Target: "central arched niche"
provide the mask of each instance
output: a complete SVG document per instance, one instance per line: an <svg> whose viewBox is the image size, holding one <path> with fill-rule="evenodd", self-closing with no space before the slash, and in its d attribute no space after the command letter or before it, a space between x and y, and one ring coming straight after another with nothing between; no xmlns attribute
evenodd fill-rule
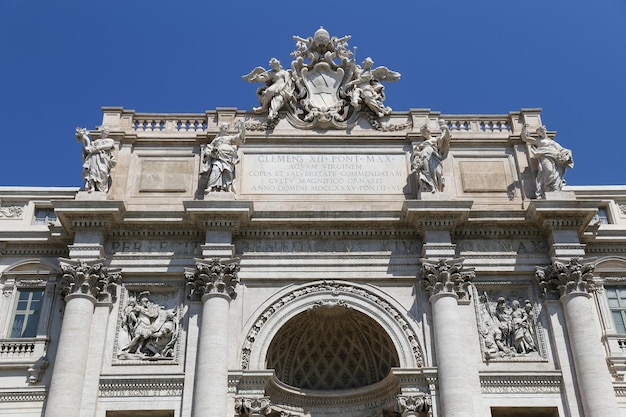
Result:
<svg viewBox="0 0 626 417"><path fill-rule="evenodd" d="M378 323L366 315L338 303L319 303L297 315L283 325L272 340L267 353L267 368L275 370L276 377L285 384L304 390L341 390L358 388L374 384L388 376L391 368L399 366L398 355L389 336Z"/></svg>

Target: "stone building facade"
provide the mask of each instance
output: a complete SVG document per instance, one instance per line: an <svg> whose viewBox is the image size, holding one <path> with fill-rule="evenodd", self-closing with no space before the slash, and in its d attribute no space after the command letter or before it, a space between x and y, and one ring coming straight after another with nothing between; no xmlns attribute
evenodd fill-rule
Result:
<svg viewBox="0 0 626 417"><path fill-rule="evenodd" d="M297 38L290 70L275 60L243 77L264 84L258 92L260 107L249 111L221 107L202 114L146 114L115 107L103 108L102 125L93 130L76 129L84 150L85 186L80 188L0 187L0 416L87 417L341 416L346 417L436 416L551 417L626 416L626 187L564 187L565 172L572 167L572 155L544 128L539 109L523 109L499 115L451 115L420 108L396 113L384 104L383 83L399 80L400 74L365 60L357 66L347 48L348 37L331 38L321 29L311 38Z"/></svg>

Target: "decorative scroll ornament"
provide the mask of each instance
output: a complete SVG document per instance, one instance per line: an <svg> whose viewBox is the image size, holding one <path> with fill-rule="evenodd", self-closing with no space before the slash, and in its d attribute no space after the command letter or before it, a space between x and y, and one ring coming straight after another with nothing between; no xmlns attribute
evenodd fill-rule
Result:
<svg viewBox="0 0 626 417"><path fill-rule="evenodd" d="M588 293L595 292L597 289L593 282L593 273L595 268L595 264L591 262L583 263L581 258L573 258L567 263L558 260L546 267L536 267L536 273L535 275L541 289L546 297L552 296L558 298L561 296L572 293Z"/></svg>
<svg viewBox="0 0 626 417"><path fill-rule="evenodd" d="M99 301L109 301L115 298L115 288L121 281L121 273L119 268L109 268L104 266L104 259L85 261L59 258L60 266L62 274L58 287L58 292L64 297L71 294L88 294L93 296Z"/></svg>
<svg viewBox="0 0 626 417"><path fill-rule="evenodd" d="M284 69L279 61L273 57L269 62L270 68L257 67L241 78L249 82L262 82L266 84L257 90L260 106L253 109L256 114L267 114L266 128L271 129L278 123L280 110L286 110L288 120L296 127L307 129L318 128L329 129L342 129L359 117L359 112L365 115L375 128L384 128L377 120L391 113L391 108L384 105L385 96L383 83L400 80L400 74L383 66L374 68L372 59L368 57L359 65L355 62L354 54L348 48L349 35L339 38L330 36L322 26L313 36L305 39L298 36L293 37L296 42L296 50L290 54L294 59L291 64L291 69ZM259 129L258 123L252 122L251 129Z"/></svg>
<svg viewBox="0 0 626 417"><path fill-rule="evenodd" d="M395 410L401 417L428 416L428 417L432 416L432 400L430 395L426 394L418 394L414 395L398 395Z"/></svg>
<svg viewBox="0 0 626 417"><path fill-rule="evenodd" d="M41 381L42 376L49 363L45 357L41 357L31 365L27 370L28 374L28 378L29 384L35 384Z"/></svg>
<svg viewBox="0 0 626 417"><path fill-rule="evenodd" d="M271 402L268 396L261 398L235 398L235 409L239 416L244 417L258 417L268 415L272 412L271 406Z"/></svg>
<svg viewBox="0 0 626 417"><path fill-rule="evenodd" d="M426 259L422 259L422 279L427 291L432 295L443 293L447 293L456 294L461 299L469 299L469 294L468 289L475 276L473 269L464 269L463 265L464 259L460 258L456 258L449 261L442 259L435 261Z"/></svg>
<svg viewBox="0 0 626 417"><path fill-rule="evenodd" d="M238 264L238 259L233 259L222 262L219 258L215 258L209 261L196 259L195 268L185 268L185 277L187 281L187 285L190 289L190 299L195 300L201 300L205 294L224 294L234 299L236 296L235 287L239 283L238 272L240 268Z"/></svg>

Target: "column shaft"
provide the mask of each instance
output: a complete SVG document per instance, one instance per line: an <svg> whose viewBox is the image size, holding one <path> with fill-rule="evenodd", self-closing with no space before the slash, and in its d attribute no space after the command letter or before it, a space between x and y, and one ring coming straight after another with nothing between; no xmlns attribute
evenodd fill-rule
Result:
<svg viewBox="0 0 626 417"><path fill-rule="evenodd" d="M591 302L591 297L588 293L574 292L561 297L564 313L576 375L585 417L619 417L616 398L611 376L608 370L604 350L598 333L597 324L593 318L594 313Z"/></svg>
<svg viewBox="0 0 626 417"><path fill-rule="evenodd" d="M470 383L467 374L468 362L464 356L464 349L465 341L462 333L458 327L460 320L458 309L458 300L456 295L449 293L438 293L431 298L435 345L442 415L446 417L471 417L474 413Z"/></svg>
<svg viewBox="0 0 626 417"><path fill-rule="evenodd" d="M230 297L225 294L208 294L203 297L203 306L200 326L194 395L194 417L211 417L232 415L232 411L227 411L228 383L228 323Z"/></svg>
<svg viewBox="0 0 626 417"><path fill-rule="evenodd" d="M80 417L81 401L88 354L88 347L92 317L94 309L95 299L89 295L79 294L72 294L67 296L65 309L48 397L46 406L45 417Z"/></svg>

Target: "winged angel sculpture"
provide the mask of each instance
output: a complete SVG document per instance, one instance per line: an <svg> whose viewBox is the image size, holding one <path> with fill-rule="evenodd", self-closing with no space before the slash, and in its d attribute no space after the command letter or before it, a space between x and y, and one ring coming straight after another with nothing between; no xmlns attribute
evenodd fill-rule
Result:
<svg viewBox="0 0 626 417"><path fill-rule="evenodd" d="M296 42L296 49L290 54L294 58L289 69L284 69L276 58L269 60L270 70L258 66L242 78L249 82L261 82L265 84L256 90L260 105L252 110L259 115L267 113L268 127L273 127L279 121L279 112L285 109L289 121L297 127L306 128L345 128L347 123L359 117L359 113L364 113L370 121L389 115L392 109L384 104L385 96L383 83L400 80L400 74L383 66L373 68L373 60L368 57L359 66L356 62L354 53L348 49L349 35L339 38L330 36L322 26L313 36L305 39L298 36L293 37Z"/></svg>

